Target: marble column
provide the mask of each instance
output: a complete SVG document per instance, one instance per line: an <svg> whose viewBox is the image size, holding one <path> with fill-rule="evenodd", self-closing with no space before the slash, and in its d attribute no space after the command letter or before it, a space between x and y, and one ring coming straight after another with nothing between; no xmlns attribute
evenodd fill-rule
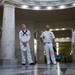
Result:
<svg viewBox="0 0 75 75"><path fill-rule="evenodd" d="M42 43L40 41L41 30L40 29L37 33L38 38L37 39L37 62L41 64L44 64L45 62L44 51L44 47Z"/></svg>
<svg viewBox="0 0 75 75"><path fill-rule="evenodd" d="M13 64L11 65L16 64L17 60L16 62L15 55L15 6L9 4L5 4L4 6L3 17L3 21L2 34L2 43L1 41L2 44L1 46L2 50L2 54L1 52L2 56L1 54L2 58L2 64L6 65Z"/></svg>

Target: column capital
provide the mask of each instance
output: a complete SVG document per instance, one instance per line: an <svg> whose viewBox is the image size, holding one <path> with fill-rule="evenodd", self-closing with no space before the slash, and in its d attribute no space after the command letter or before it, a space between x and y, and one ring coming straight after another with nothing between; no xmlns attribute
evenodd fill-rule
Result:
<svg viewBox="0 0 75 75"><path fill-rule="evenodd" d="M8 7L15 8L15 5L11 4L3 3L4 8L5 7Z"/></svg>
<svg viewBox="0 0 75 75"><path fill-rule="evenodd" d="M0 4L1 5L3 5L5 7L16 7L20 5L20 4L12 0L2 0Z"/></svg>

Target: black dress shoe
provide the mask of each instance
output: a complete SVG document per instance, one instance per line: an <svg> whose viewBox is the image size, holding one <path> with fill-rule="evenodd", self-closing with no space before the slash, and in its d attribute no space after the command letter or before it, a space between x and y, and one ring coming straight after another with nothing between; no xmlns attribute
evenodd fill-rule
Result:
<svg viewBox="0 0 75 75"><path fill-rule="evenodd" d="M30 63L29 65L36 65L34 63Z"/></svg>
<svg viewBox="0 0 75 75"><path fill-rule="evenodd" d="M26 65L24 62L22 65Z"/></svg>

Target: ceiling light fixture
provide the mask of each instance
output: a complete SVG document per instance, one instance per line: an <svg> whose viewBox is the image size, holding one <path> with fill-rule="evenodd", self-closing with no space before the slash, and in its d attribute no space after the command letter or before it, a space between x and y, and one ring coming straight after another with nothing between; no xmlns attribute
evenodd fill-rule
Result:
<svg viewBox="0 0 75 75"><path fill-rule="evenodd" d="M67 37L66 40L67 38L67 40L71 38Z"/></svg>
<svg viewBox="0 0 75 75"><path fill-rule="evenodd" d="M45 8L48 10L52 10L54 8L50 6L49 6Z"/></svg>
<svg viewBox="0 0 75 75"><path fill-rule="evenodd" d="M75 6L75 3L71 4L74 6Z"/></svg>
<svg viewBox="0 0 75 75"><path fill-rule="evenodd" d="M57 31L61 29L55 29Z"/></svg>
<svg viewBox="0 0 75 75"><path fill-rule="evenodd" d="M22 5L21 8L23 9L27 9L29 7L26 5Z"/></svg>
<svg viewBox="0 0 75 75"><path fill-rule="evenodd" d="M36 6L32 9L39 10L41 8L38 6Z"/></svg>
<svg viewBox="0 0 75 75"><path fill-rule="evenodd" d="M60 7L59 5L59 9L63 9L67 7L65 5L61 5Z"/></svg>
<svg viewBox="0 0 75 75"><path fill-rule="evenodd" d="M66 28L62 28L61 30L66 30Z"/></svg>

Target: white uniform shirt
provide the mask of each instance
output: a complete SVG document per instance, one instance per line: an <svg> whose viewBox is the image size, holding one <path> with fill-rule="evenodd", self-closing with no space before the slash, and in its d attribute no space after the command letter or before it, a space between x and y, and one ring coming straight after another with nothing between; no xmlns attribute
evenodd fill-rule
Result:
<svg viewBox="0 0 75 75"><path fill-rule="evenodd" d="M41 34L40 38L42 38L44 42L48 42L52 43L54 41L52 41L55 37L53 33L54 32L49 31L45 31Z"/></svg>
<svg viewBox="0 0 75 75"><path fill-rule="evenodd" d="M75 44L75 30L72 35L72 44Z"/></svg>
<svg viewBox="0 0 75 75"><path fill-rule="evenodd" d="M27 33L25 29L24 32L26 32L26 34L23 33L22 30L19 32L19 38L21 42L25 42L30 40L31 34L29 30L27 30ZM24 34L24 35L23 36L23 34Z"/></svg>
<svg viewBox="0 0 75 75"><path fill-rule="evenodd" d="M31 34L29 30L27 30L27 33L25 29L24 32L26 32L26 33L25 35L22 31L22 29L19 33L20 45L22 50L25 51L26 49L26 48L23 44L23 42L27 42L30 40ZM24 35L23 36L23 34L24 34ZM28 44L29 43L27 43L27 44Z"/></svg>

